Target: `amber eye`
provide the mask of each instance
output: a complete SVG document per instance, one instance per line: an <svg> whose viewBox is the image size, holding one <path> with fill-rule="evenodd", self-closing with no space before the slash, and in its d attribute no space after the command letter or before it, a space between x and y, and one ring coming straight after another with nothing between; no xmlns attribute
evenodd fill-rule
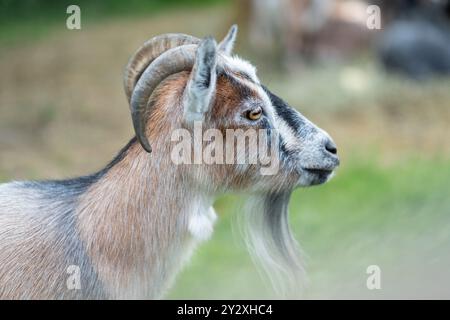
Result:
<svg viewBox="0 0 450 320"><path fill-rule="evenodd" d="M260 119L262 114L262 108L260 107L258 107L254 109L249 111L247 115L248 119L255 121Z"/></svg>

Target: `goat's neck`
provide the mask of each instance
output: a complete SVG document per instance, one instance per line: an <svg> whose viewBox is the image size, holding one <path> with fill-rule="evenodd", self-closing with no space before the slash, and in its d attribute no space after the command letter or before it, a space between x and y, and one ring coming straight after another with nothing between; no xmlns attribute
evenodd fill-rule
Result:
<svg viewBox="0 0 450 320"><path fill-rule="evenodd" d="M81 197L77 213L80 236L85 243L88 254L94 264L98 266L100 278L112 286L112 290L120 295L124 292L132 296L146 295L148 297L158 297L166 287L186 256L185 252L196 242L195 238L206 238L212 230L212 225L215 215L210 209L213 198L199 192L174 164L170 163L170 158L157 158L158 152L147 154L137 143L130 147L123 159L115 165ZM150 288L143 289L142 284L145 280Z"/></svg>

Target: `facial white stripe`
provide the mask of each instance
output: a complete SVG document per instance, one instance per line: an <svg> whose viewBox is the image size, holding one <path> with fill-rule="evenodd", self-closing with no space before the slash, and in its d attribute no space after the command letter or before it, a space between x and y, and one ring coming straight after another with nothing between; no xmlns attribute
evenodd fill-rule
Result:
<svg viewBox="0 0 450 320"><path fill-rule="evenodd" d="M226 62L227 67L231 69L233 71L241 72L247 74L254 82L259 84L259 80L257 76L256 75L256 68L251 64L235 55L236 56L230 56L224 55L223 57Z"/></svg>

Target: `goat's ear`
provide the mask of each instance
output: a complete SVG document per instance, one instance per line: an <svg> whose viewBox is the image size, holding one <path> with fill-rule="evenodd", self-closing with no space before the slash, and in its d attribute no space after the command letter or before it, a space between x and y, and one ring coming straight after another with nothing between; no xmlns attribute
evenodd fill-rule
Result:
<svg viewBox="0 0 450 320"><path fill-rule="evenodd" d="M219 51L223 52L229 56L232 52L237 35L238 28L236 24L235 24L233 25L232 25L224 39L219 43Z"/></svg>
<svg viewBox="0 0 450 320"><path fill-rule="evenodd" d="M212 37L208 37L203 40L202 41L197 49L195 61L191 74L186 87L185 96L185 118L187 122L198 121L203 120L204 113L208 110L213 100L216 86L216 71L218 50L216 41Z"/></svg>

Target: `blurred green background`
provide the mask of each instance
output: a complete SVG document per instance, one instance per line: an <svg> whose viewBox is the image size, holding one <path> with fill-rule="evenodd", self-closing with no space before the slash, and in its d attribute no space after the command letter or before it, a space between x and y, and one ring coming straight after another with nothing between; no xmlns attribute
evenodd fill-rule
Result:
<svg viewBox="0 0 450 320"><path fill-rule="evenodd" d="M256 64L262 82L330 134L338 145L342 164L333 180L324 186L295 190L290 206L292 227L304 251L308 280L305 298L450 298L450 192L450 81L444 77L418 83L382 72L368 45L357 54L325 62L293 62L287 67L278 49L268 58L265 50L254 49L246 1L166 1L76 1L0 0L0 181L71 177L93 172L108 162L133 134L128 108L122 85L122 73L129 57L147 39L160 33L181 32L200 36L213 35L220 39L231 23L238 22L241 27L236 52ZM242 196L230 195L218 200L215 206L221 218L210 241L200 246L190 263L180 275L168 298L277 298L253 266L238 235L233 235L232 221L239 213ZM82 30L67 30L66 25L66 9L69 4L78 4L81 9ZM374 264L380 266L382 273L381 290L368 290L366 268Z"/></svg>

